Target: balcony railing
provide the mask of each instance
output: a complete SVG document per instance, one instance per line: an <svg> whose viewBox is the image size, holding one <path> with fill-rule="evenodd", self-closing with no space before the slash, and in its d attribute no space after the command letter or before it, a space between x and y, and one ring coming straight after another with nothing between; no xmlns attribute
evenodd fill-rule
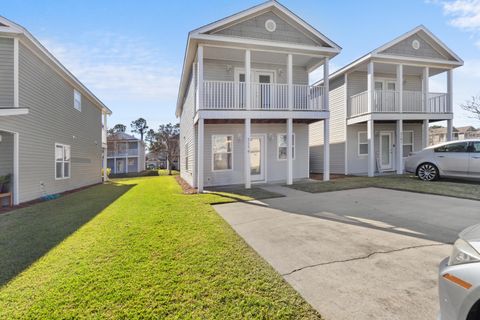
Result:
<svg viewBox="0 0 480 320"><path fill-rule="evenodd" d="M219 110L246 110L246 85L244 82L222 81L204 81L203 90L203 105L202 109ZM251 95L250 110L289 110L289 92L287 84L269 83L251 83ZM293 101L292 110L297 111L322 111L324 105L323 101L324 89L322 86L318 86L300 85L296 84L292 86L293 96Z"/></svg>
<svg viewBox="0 0 480 320"><path fill-rule="evenodd" d="M138 156L138 154L139 154L137 149L119 150L113 150L107 149L107 157L119 157Z"/></svg>
<svg viewBox="0 0 480 320"><path fill-rule="evenodd" d="M424 94L420 91L403 91L402 100L402 107L400 107L400 92L391 90L375 90L373 94L373 105L372 112L383 113L396 113L400 112L409 113L447 113L449 112L447 104L447 93L429 93L428 96L426 105L424 105ZM365 91L350 97L349 116L356 116L368 113L368 91Z"/></svg>

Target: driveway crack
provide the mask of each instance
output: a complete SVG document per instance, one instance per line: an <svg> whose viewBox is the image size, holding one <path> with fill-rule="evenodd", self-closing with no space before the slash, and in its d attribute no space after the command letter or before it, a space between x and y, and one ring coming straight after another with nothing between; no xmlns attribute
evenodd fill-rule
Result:
<svg viewBox="0 0 480 320"><path fill-rule="evenodd" d="M379 254L388 254L403 251L414 249L429 247L435 247L442 246L451 245L451 243L440 243L436 244L421 245L411 246L395 249L384 251L375 251L367 255L358 257L341 260L337 260L320 263L309 265L299 268L293 270L287 273L281 274L283 276L288 276L303 270L311 268L339 263L343 263L348 262L368 259L373 256Z"/></svg>

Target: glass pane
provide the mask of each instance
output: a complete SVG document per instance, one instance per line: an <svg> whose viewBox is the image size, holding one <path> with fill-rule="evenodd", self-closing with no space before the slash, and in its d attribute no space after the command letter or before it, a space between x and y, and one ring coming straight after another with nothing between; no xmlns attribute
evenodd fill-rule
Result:
<svg viewBox="0 0 480 320"><path fill-rule="evenodd" d="M62 162L56 162L56 178L62 178Z"/></svg>
<svg viewBox="0 0 480 320"><path fill-rule="evenodd" d="M375 81L375 90L383 90L383 82L379 81Z"/></svg>
<svg viewBox="0 0 480 320"><path fill-rule="evenodd" d="M394 82L388 82L387 85L387 89L389 90L393 90L394 92L396 84L395 82Z"/></svg>
<svg viewBox="0 0 480 320"><path fill-rule="evenodd" d="M231 164L232 154L228 153L218 153L214 154L214 170L227 170L231 169Z"/></svg>
<svg viewBox="0 0 480 320"><path fill-rule="evenodd" d="M360 144L359 151L359 152L361 155L365 155L368 154L368 144Z"/></svg>
<svg viewBox="0 0 480 320"><path fill-rule="evenodd" d="M259 75L259 83L271 83L271 82L270 78L271 79L270 75Z"/></svg>
<svg viewBox="0 0 480 320"><path fill-rule="evenodd" d="M213 139L213 153L220 153L231 152L232 146L231 147L232 137L230 136L214 136Z"/></svg>
<svg viewBox="0 0 480 320"><path fill-rule="evenodd" d="M66 162L64 164L64 175L65 179L66 177L70 177L70 163Z"/></svg>
<svg viewBox="0 0 480 320"><path fill-rule="evenodd" d="M66 161L70 161L71 156L70 152L70 148L69 146L65 146L64 149L64 160Z"/></svg>
<svg viewBox="0 0 480 320"><path fill-rule="evenodd" d="M261 142L260 138L252 138L250 141L250 157L251 175L260 175L261 173Z"/></svg>
<svg viewBox="0 0 480 320"><path fill-rule="evenodd" d="M381 137L382 155L382 164L385 165L389 165L390 161L389 156L390 156L389 145L390 145L389 136L382 135Z"/></svg>
<svg viewBox="0 0 480 320"><path fill-rule="evenodd" d="M286 146L284 147L279 147L278 150L278 157L280 160L287 159L287 148Z"/></svg>
<svg viewBox="0 0 480 320"><path fill-rule="evenodd" d="M281 134L283 135L278 135L278 139L277 143L278 147L287 147L287 135L285 134Z"/></svg>
<svg viewBox="0 0 480 320"><path fill-rule="evenodd" d="M413 144L413 133L411 132L404 132L403 135L403 143L406 144Z"/></svg>
<svg viewBox="0 0 480 320"><path fill-rule="evenodd" d="M125 173L125 161L123 160L117 160L116 165L116 173Z"/></svg>
<svg viewBox="0 0 480 320"><path fill-rule="evenodd" d="M474 150L473 152L480 152L480 142L473 142Z"/></svg>
<svg viewBox="0 0 480 320"><path fill-rule="evenodd" d="M362 144L368 143L368 137L366 132L360 132L359 135L359 143Z"/></svg>
<svg viewBox="0 0 480 320"><path fill-rule="evenodd" d="M443 146L435 149L435 152L454 152L456 153L467 152L467 143L463 143L455 143Z"/></svg>
<svg viewBox="0 0 480 320"><path fill-rule="evenodd" d="M55 159L57 160L61 160L59 161L63 160L63 147L61 146L56 146L55 151Z"/></svg>
<svg viewBox="0 0 480 320"><path fill-rule="evenodd" d="M412 151L413 153L412 145L404 145L403 148L403 155L404 157L408 156Z"/></svg>
<svg viewBox="0 0 480 320"><path fill-rule="evenodd" d="M239 82L245 82L245 74L239 74Z"/></svg>

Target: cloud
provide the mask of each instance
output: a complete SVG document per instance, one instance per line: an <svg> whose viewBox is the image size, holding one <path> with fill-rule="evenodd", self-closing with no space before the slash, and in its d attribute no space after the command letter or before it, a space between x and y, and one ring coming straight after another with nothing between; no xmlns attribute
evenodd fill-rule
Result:
<svg viewBox="0 0 480 320"><path fill-rule="evenodd" d="M159 105L162 101L170 101L176 98L180 74L176 67L168 62L163 58L163 54L154 47L143 41L110 33L102 34L89 34L80 39L76 38L74 42L64 42L54 39L42 39L41 41L45 46L51 52L81 81L102 99L109 101L130 100L134 101L149 100L158 100Z"/></svg>
<svg viewBox="0 0 480 320"><path fill-rule="evenodd" d="M476 32L480 31L480 0L456 0L452 1L442 2L443 10L445 14L451 17L450 24L456 27L464 30Z"/></svg>

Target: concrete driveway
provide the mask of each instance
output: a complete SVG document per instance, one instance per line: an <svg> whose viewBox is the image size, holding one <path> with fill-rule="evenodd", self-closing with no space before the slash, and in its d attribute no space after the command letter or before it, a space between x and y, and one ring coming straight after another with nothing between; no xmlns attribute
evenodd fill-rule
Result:
<svg viewBox="0 0 480 320"><path fill-rule="evenodd" d="M458 232L469 225L480 223L480 202L446 197L372 188L314 194L306 193L279 186L272 186L265 189L286 194L284 198L268 199L261 202L224 204L215 206L216 210L236 231L254 249L264 258L314 307L327 319L435 319L438 310L437 285L437 267L440 260L450 254L451 244L456 240Z"/></svg>

